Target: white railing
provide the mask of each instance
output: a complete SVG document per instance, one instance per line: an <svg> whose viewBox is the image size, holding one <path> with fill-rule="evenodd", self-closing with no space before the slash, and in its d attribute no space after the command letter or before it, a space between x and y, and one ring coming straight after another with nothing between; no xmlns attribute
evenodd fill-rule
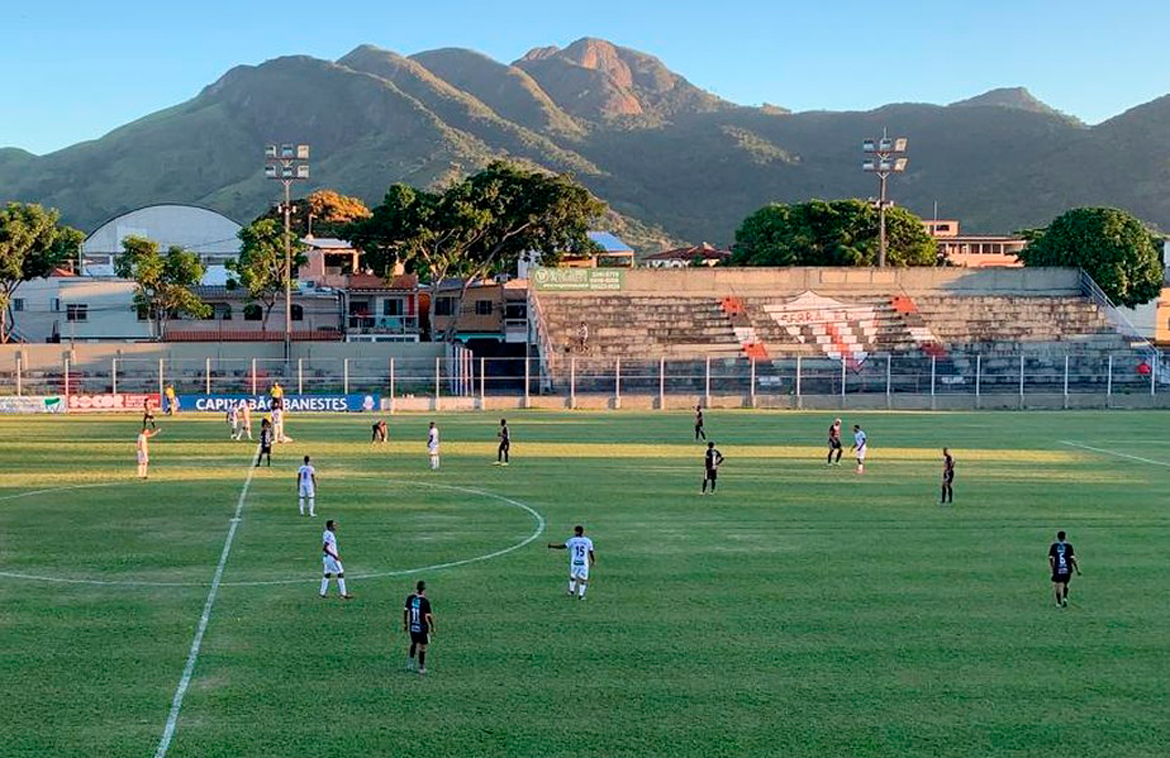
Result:
<svg viewBox="0 0 1170 758"><path fill-rule="evenodd" d="M1156 367L1156 373L1160 382L1165 383L1170 382L1170 362L1159 352L1154 344L1138 330L1136 326L1120 311L1096 282L1084 269L1079 269L1081 292L1103 311L1113 328L1130 342L1131 347L1145 354Z"/></svg>

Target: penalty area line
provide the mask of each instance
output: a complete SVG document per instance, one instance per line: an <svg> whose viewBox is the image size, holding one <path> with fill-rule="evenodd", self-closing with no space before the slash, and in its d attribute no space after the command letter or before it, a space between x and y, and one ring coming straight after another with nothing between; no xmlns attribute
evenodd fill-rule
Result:
<svg viewBox="0 0 1170 758"><path fill-rule="evenodd" d="M167 721L154 758L164 758L173 739L185 694L192 678L204 635L208 626L212 610L225 569L237 529L241 520L241 515L260 454L258 445L255 455L250 461L248 473L240 493L224 544L189 652L186 663L173 698Z"/></svg>
<svg viewBox="0 0 1170 758"><path fill-rule="evenodd" d="M1170 463L1133 455L1108 449L1096 447L1065 440L1060 440L1061 444L1106 455L1118 457L1144 463L1170 468Z"/></svg>

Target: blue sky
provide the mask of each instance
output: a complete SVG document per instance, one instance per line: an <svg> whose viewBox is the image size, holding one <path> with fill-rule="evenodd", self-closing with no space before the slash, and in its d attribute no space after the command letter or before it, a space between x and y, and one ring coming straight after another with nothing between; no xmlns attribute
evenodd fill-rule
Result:
<svg viewBox="0 0 1170 758"><path fill-rule="evenodd" d="M1170 1L1134 0L1107 3L1079 0L875 1L635 2L425 2L299 2L143 2L136 0L37 2L9 0L0 15L5 28L0 53L0 146L18 146L40 154L101 135L120 124L191 97L234 65L258 63L283 54L307 54L334 60L364 41L407 54L443 46L469 47L510 62L534 46L565 45L582 36L600 37L654 54L679 74L727 99L746 104L769 102L794 109L866 109L892 101L951 102L1000 86L1025 86L1047 103L1094 124L1170 91L1170 66L1166 62Z"/></svg>

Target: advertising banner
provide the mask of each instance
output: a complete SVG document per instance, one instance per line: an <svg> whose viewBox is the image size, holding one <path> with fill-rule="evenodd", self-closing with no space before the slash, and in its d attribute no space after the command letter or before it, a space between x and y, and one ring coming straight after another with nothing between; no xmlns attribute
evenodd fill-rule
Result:
<svg viewBox="0 0 1170 758"><path fill-rule="evenodd" d="M0 396L0 414L58 413L64 413L66 409L66 404L61 396Z"/></svg>
<svg viewBox="0 0 1170 758"><path fill-rule="evenodd" d="M145 400L150 399L154 408L158 410L160 397L158 393L133 394L129 393L117 394L71 394L68 398L68 413L98 412L116 412L141 411Z"/></svg>
<svg viewBox="0 0 1170 758"><path fill-rule="evenodd" d="M303 412L374 412L380 408L380 399L378 395L360 394L312 395L284 395L284 409L292 413ZM224 413L232 406L244 399L253 410L261 412L271 411L271 398L267 395L227 394L199 395L179 395L180 408L187 411Z"/></svg>
<svg viewBox="0 0 1170 758"><path fill-rule="evenodd" d="M530 274L530 280L537 291L620 291L624 284L624 270L617 268L547 268L541 267L533 270Z"/></svg>

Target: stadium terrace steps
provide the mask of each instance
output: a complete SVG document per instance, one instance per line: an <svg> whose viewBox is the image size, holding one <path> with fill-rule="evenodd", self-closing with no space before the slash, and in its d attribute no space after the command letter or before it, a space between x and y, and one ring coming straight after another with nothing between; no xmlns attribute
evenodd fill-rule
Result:
<svg viewBox="0 0 1170 758"><path fill-rule="evenodd" d="M595 293L539 293L541 328L554 355L545 356L550 373L567 376L570 357L589 361L685 359L752 357L763 360L801 357L843 359L857 365L869 355L887 353L950 360L951 353L982 354L988 361L1025 352L1033 356L1128 350L1129 342L1111 327L1106 314L1087 298L1066 294L959 295L870 292L841 294L808 291L787 296L702 295ZM589 326L589 341L583 349L577 342L577 328L583 319Z"/></svg>

